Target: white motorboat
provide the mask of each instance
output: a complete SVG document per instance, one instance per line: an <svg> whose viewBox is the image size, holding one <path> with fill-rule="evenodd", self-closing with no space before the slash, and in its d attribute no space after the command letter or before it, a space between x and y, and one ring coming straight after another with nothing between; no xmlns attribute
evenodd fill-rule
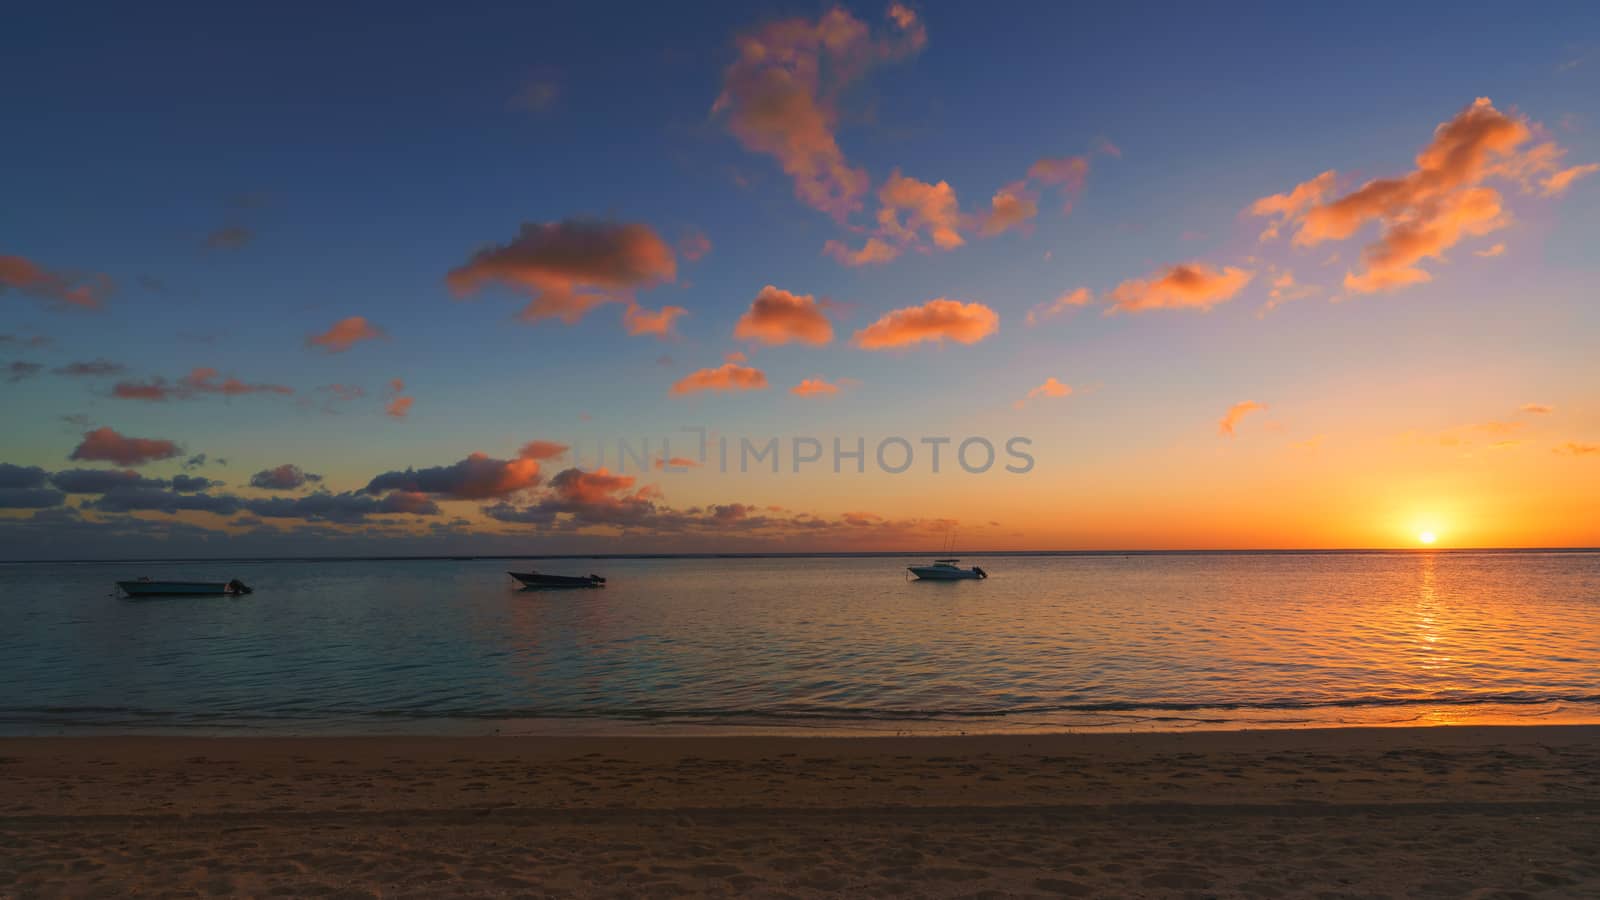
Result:
<svg viewBox="0 0 1600 900"><path fill-rule="evenodd" d="M987 578L987 573L980 567L961 568L957 565L960 559L936 559L931 565L906 567L920 580L966 580Z"/></svg>

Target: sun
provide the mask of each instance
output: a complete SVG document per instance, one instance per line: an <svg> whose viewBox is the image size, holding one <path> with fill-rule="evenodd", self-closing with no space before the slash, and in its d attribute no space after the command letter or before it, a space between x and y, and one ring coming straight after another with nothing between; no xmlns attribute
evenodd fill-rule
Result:
<svg viewBox="0 0 1600 900"><path fill-rule="evenodd" d="M1430 545L1434 544L1437 538L1434 532L1430 531L1423 531L1418 534L1418 540L1425 545Z"/></svg>

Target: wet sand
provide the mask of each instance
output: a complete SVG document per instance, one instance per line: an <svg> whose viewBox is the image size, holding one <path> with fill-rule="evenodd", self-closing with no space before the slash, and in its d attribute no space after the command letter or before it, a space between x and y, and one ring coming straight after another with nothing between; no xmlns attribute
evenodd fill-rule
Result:
<svg viewBox="0 0 1600 900"><path fill-rule="evenodd" d="M1356 729L1211 733L879 738L131 738L0 738L0 896L250 895L267 896L710 896L1600 897L1600 725Z"/></svg>

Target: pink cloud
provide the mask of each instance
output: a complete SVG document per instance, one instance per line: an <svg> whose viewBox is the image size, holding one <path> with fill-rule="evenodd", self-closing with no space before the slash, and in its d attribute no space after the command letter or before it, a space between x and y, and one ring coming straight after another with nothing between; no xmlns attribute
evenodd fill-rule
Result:
<svg viewBox="0 0 1600 900"><path fill-rule="evenodd" d="M1535 414L1548 414L1554 412L1554 407L1545 404L1533 403L1529 403L1519 407L1524 412Z"/></svg>
<svg viewBox="0 0 1600 900"><path fill-rule="evenodd" d="M1131 279L1123 282L1108 295L1111 304L1107 312L1139 312L1156 309L1191 308L1206 310L1233 297L1251 281L1255 272L1227 266L1220 271L1203 263L1186 263L1168 267L1160 275L1145 279Z"/></svg>
<svg viewBox="0 0 1600 900"><path fill-rule="evenodd" d="M1600 171L1600 163L1591 163L1571 167L1551 174L1541 182L1543 196L1549 197L1560 196L1577 180Z"/></svg>
<svg viewBox="0 0 1600 900"><path fill-rule="evenodd" d="M1474 251L1474 255L1486 258L1492 258L1502 255L1506 249L1506 244L1501 242L1484 249Z"/></svg>
<svg viewBox="0 0 1600 900"><path fill-rule="evenodd" d="M804 203L841 221L861 208L861 198L868 188L868 174L848 162L837 141L838 99L843 90L863 76L872 66L917 52L927 40L924 28L913 10L897 3L889 8L893 37L875 40L866 24L838 6L814 21L798 17L772 22L736 36L737 58L724 73L722 92L713 105L713 113L725 115L728 129L746 149L774 157L794 182L796 196Z"/></svg>
<svg viewBox="0 0 1600 900"><path fill-rule="evenodd" d="M635 304L630 304L624 312L624 325L629 335L652 335L660 338L673 337L676 333L674 327L675 320L688 312L684 307L668 305L654 312Z"/></svg>
<svg viewBox="0 0 1600 900"><path fill-rule="evenodd" d="M414 398L407 396L397 396L388 401L385 408L385 414L391 418L402 419L407 418L414 403Z"/></svg>
<svg viewBox="0 0 1600 900"><path fill-rule="evenodd" d="M542 440L535 440L524 444L519 451L519 458L541 460L557 458L566 453L570 447L563 444Z"/></svg>
<svg viewBox="0 0 1600 900"><path fill-rule="evenodd" d="M1236 427L1243 418L1252 413L1266 409L1265 405L1252 401L1243 401L1233 405L1218 422L1218 430L1220 435L1230 437L1234 435Z"/></svg>
<svg viewBox="0 0 1600 900"><path fill-rule="evenodd" d="M680 239L678 246L679 253L690 262L696 262L703 258L711 252L713 248L712 242L704 233L697 230L691 230Z"/></svg>
<svg viewBox="0 0 1600 900"><path fill-rule="evenodd" d="M459 297L474 293L488 283L498 283L529 293L532 298L520 316L531 323L555 317L571 325L598 304L631 300L634 291L676 279L676 260L672 250L652 228L639 224L568 220L559 222L524 225L510 243L480 250L466 263L448 272L446 282Z"/></svg>
<svg viewBox="0 0 1600 900"><path fill-rule="evenodd" d="M113 282L105 275L81 276L48 270L21 256L0 255L0 293L10 290L52 302L85 309L100 309L113 289Z"/></svg>
<svg viewBox="0 0 1600 900"><path fill-rule="evenodd" d="M939 250L949 250L963 245L965 241L959 232L960 212L954 189L945 181L932 184L901 175L897 169L879 190L880 209L878 215L879 226L884 235L903 244L916 242L923 232Z"/></svg>
<svg viewBox="0 0 1600 900"><path fill-rule="evenodd" d="M813 295L792 293L767 284L758 294L747 311L739 318L734 331L734 337L741 340L751 340L770 345L779 345L795 342L819 346L828 344L833 339L833 328L822 307Z"/></svg>
<svg viewBox="0 0 1600 900"><path fill-rule="evenodd" d="M829 240L825 242L823 249L824 254L832 256L844 265L853 267L890 262L900 256L900 249L877 237L869 237L861 249L852 251L846 244L837 240Z"/></svg>
<svg viewBox="0 0 1600 900"><path fill-rule="evenodd" d="M368 322L367 318L360 316L351 316L334 323L325 333L309 335L306 339L307 345L320 348L329 353L340 353L349 349L356 343L386 337L384 331Z"/></svg>
<svg viewBox="0 0 1600 900"><path fill-rule="evenodd" d="M1025 183L1017 182L1002 188L992 196L990 211L982 218L979 228L981 236L993 236L1015 228L1024 228L1038 213L1037 194L1028 190Z"/></svg>
<svg viewBox="0 0 1600 900"><path fill-rule="evenodd" d="M181 454L181 448L171 440L127 437L109 427L102 427L85 433L82 440L69 456L70 460L111 462L123 466L137 466L156 461L173 458Z"/></svg>
<svg viewBox="0 0 1600 900"><path fill-rule="evenodd" d="M964 344L975 343L998 331L999 316L990 308L980 303L937 298L922 305L894 310L855 334L853 343L860 348L870 350L898 348L928 341L937 342L949 340Z"/></svg>

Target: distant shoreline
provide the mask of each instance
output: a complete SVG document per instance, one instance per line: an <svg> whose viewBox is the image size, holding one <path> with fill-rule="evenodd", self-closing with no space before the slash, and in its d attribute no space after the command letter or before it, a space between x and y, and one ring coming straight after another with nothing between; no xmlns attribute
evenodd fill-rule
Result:
<svg viewBox="0 0 1600 900"><path fill-rule="evenodd" d="M1447 554L1597 553L1600 547L1518 547L1440 548L1421 547L1415 548L1199 549L1009 550L971 550L955 552L935 550L766 552L497 554L485 555L448 554L430 555L394 555L241 557L140 557L116 558L0 560L0 565L182 563L338 562L546 560L594 559L599 560L804 559L863 559L954 556L962 558L1022 558L1180 556L1412 555Z"/></svg>

